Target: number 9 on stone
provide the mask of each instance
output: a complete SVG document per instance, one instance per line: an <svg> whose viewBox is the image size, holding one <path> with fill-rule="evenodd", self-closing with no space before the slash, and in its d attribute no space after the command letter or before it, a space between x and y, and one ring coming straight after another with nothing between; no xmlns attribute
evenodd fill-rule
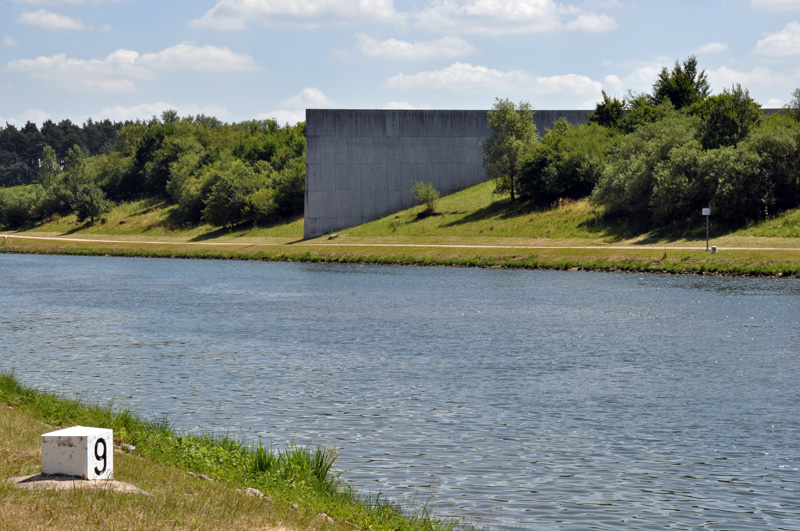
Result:
<svg viewBox="0 0 800 531"><path fill-rule="evenodd" d="M94 468L95 474L101 477L106 470L107 466L107 445L105 439L101 438L98 438L95 443L95 447L94 451L95 457L98 462L102 462L102 466L98 466Z"/></svg>

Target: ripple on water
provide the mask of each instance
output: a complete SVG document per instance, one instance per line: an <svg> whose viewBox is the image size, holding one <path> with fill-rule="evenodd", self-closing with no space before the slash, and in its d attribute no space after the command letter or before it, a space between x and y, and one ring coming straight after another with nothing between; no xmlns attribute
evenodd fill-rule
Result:
<svg viewBox="0 0 800 531"><path fill-rule="evenodd" d="M799 483L800 397L800 282L789 280L704 278L429 268L400 268L0 255L0 278L7 279L0 302L1 370L14 370L23 381L44 389L80 393L97 380L93 398L127 404L146 414L169 413L180 429L221 431L271 443L297 442L337 446L346 479L366 490L413 502L430 501L439 514L464 516L492 528L631 529L800 529Z"/></svg>

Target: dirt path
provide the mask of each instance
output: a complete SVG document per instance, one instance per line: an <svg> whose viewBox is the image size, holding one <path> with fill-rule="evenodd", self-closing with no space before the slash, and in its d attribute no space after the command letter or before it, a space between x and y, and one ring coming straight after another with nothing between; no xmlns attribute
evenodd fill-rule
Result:
<svg viewBox="0 0 800 531"><path fill-rule="evenodd" d="M705 250L704 246L680 246L644 244L638 245L588 245L584 246L566 245L486 245L452 244L398 243L365 243L325 242L297 242L287 243L241 242L233 241L217 242L139 240L96 239L55 236L36 236L9 234L4 234L3 238L55 241L98 243L169 245L225 246L237 245L246 246L270 246L277 247L297 244L305 246L326 247L373 247L386 248L390 247L407 248L510 249L580 249L593 250L612 249L627 250L648 249ZM763 251L793 251L800 252L800 247L728 247L724 250ZM724 249L718 246L718 250Z"/></svg>

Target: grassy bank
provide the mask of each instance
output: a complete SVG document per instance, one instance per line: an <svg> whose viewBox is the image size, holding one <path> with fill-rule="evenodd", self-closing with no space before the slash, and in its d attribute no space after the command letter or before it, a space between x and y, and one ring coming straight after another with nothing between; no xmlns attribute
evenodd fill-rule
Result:
<svg viewBox="0 0 800 531"><path fill-rule="evenodd" d="M0 529L154 529L336 529L417 530L452 529L455 524L434 521L422 510L415 516L390 503L364 500L345 485L331 467L336 455L327 450L302 448L291 445L283 449L253 446L253 441L242 441L222 436L191 436L174 432L165 419L143 419L127 411L89 404L25 388L12 375L0 374L0 474L3 478L40 473L40 435L57 428L78 425L96 426L114 429L115 444L133 444L133 452L114 452L115 479L132 484L150 493L152 497L92 491L38 492L15 489L4 482L0 483ZM246 488L256 488L269 498L251 497L241 491Z"/></svg>
<svg viewBox="0 0 800 531"><path fill-rule="evenodd" d="M71 216L22 231L4 233L10 237L0 241L0 252L19 252L196 258L241 259L390 264L441 265L520 268L577 269L591 270L744 275L800 276L800 209L734 230L711 225L711 245L718 247L719 253L706 252L705 223L700 214L695 222L664 227L656 231L643 231L629 225L604 219L600 210L585 201L563 201L545 209L522 203L511 204L492 195L492 183L486 183L441 199L434 215L420 217L420 206L356 227L340 231L335 238L325 237L302 241L302 219L267 227L241 227L225 231L208 226L178 227L170 223L172 207L151 200L124 205L108 215L103 223L80 225Z"/></svg>

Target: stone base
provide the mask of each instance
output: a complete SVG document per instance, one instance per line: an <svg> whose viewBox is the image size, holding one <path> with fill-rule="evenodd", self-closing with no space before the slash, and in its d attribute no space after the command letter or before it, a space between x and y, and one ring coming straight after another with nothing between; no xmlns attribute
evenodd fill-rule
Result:
<svg viewBox="0 0 800 531"><path fill-rule="evenodd" d="M6 482L14 485L16 488L34 490L52 490L65 491L77 489L80 490L107 490L129 494L140 494L151 496L153 495L130 484L113 480L85 480L71 476L59 475L40 475L34 475L8 478Z"/></svg>

